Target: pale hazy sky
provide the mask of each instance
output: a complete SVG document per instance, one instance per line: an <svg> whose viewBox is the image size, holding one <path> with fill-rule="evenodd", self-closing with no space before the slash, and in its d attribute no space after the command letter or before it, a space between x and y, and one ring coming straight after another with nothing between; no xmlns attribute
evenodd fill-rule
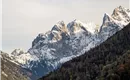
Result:
<svg viewBox="0 0 130 80"><path fill-rule="evenodd" d="M5 52L11 53L14 49L19 48L20 48L26 51L30 48L35 37L40 33L44 33L52 28L54 24L55 24L59 21L63 20L67 25L67 23L72 21L75 19L77 19L81 21L86 23L89 22L93 22L97 24L101 24L102 23L102 19L105 12L109 14L111 14L114 8L115 8L120 5L121 5L124 7L129 8L129 0L3 0L2 5L2 29L2 50Z"/></svg>

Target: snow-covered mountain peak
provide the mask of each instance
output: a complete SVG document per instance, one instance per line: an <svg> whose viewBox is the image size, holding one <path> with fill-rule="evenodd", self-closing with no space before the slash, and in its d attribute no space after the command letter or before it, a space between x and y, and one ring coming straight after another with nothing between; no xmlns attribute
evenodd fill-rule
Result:
<svg viewBox="0 0 130 80"><path fill-rule="evenodd" d="M111 16L109 14L105 13L103 19L103 23L104 23L108 22L112 20Z"/></svg>
<svg viewBox="0 0 130 80"><path fill-rule="evenodd" d="M105 32L107 30L109 30L107 29L112 27L121 26L119 27L127 25L130 21L130 10L125 8L121 6L120 6L116 8L115 8L112 14L113 15L110 15L106 13L104 14L102 26L100 28L100 33L102 30L102 28L109 27L107 28L106 28Z"/></svg>
<svg viewBox="0 0 130 80"><path fill-rule="evenodd" d="M111 17L119 23L122 23L126 25L127 24L130 22L130 10L125 8L121 6L120 6L116 8L115 8L111 16L113 16Z"/></svg>
<svg viewBox="0 0 130 80"><path fill-rule="evenodd" d="M65 21L60 21L54 25L51 30L45 33L46 34L40 33L33 42L32 45L33 48L35 48L39 45L45 45L49 43L54 43L61 40L63 38L63 34L68 35L68 30L64 22ZM34 47L34 45L35 45L35 46Z"/></svg>
<svg viewBox="0 0 130 80"><path fill-rule="evenodd" d="M75 18L75 20L69 23L68 23L67 27L70 33L75 33L82 32L83 31L91 33L89 34L94 34L98 29L98 27L96 26L97 25L91 22L89 23L84 23L79 20L76 20Z"/></svg>
<svg viewBox="0 0 130 80"><path fill-rule="evenodd" d="M11 54L11 55L18 56L24 53L25 52L21 49L15 49Z"/></svg>
<svg viewBox="0 0 130 80"><path fill-rule="evenodd" d="M117 13L120 12L120 13L128 11L127 10L127 9L121 6L117 6L119 7L115 8L113 13Z"/></svg>
<svg viewBox="0 0 130 80"><path fill-rule="evenodd" d="M72 33L76 33L80 31L82 25L80 21L75 19L75 20L67 24L67 27L70 34Z"/></svg>
<svg viewBox="0 0 130 80"><path fill-rule="evenodd" d="M101 27L100 26L100 31L98 32L101 32L103 28L108 27L115 23L115 21L109 14L105 13L103 17L103 21Z"/></svg>
<svg viewBox="0 0 130 80"><path fill-rule="evenodd" d="M54 25L51 31L65 31L66 26L65 25L64 21L59 21L58 23Z"/></svg>
<svg viewBox="0 0 130 80"><path fill-rule="evenodd" d="M39 34L33 42L32 45L33 47L35 44L35 49L36 47L36 46L41 44L42 41L42 44L54 43L70 36L73 34L75 34L79 32L86 32L91 34L95 34L93 33L98 32L98 27L93 23L88 23L86 24L82 22L79 20L75 20L77 19L74 20L71 22L67 24L67 27L66 24L62 21L60 21L53 26L50 32L49 30L47 33L43 34L44 33Z"/></svg>

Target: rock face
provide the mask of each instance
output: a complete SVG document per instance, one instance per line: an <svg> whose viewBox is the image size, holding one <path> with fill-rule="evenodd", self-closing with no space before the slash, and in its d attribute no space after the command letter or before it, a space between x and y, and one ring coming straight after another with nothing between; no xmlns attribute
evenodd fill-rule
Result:
<svg viewBox="0 0 130 80"><path fill-rule="evenodd" d="M44 34L42 33L37 36L32 43L32 47L28 50L28 52L19 51L15 50L16 51L12 52L12 56L13 60L20 64L22 67L32 71L32 74L37 75L35 76L40 77L47 74L49 72L61 66L61 64L71 59L80 55L100 44L103 42L118 31L120 30L126 25L130 22L130 10L124 8L120 6L115 9L114 10L112 15L110 17L109 15L105 13L103 18L103 22L101 27L96 25L93 23L88 23L86 24L78 20L75 20L71 22L66 25L63 21L61 21L54 25L52 29L46 33Z"/></svg>

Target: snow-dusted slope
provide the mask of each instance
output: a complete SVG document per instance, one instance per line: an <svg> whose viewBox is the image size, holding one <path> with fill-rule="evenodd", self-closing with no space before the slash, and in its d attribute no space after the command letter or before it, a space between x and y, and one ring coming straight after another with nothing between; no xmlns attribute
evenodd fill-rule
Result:
<svg viewBox="0 0 130 80"><path fill-rule="evenodd" d="M54 25L52 29L46 33L44 34L42 33L37 36L32 43L32 47L27 51L29 52L25 52L17 50L12 53L12 58L13 56L14 61L16 61L23 67L32 71L32 73L40 77L55 69L61 65L63 63L75 57L80 55L94 47L100 44L115 33L121 29L130 22L130 10L124 8L120 6L114 10L112 15L111 16L105 13L103 18L103 22L101 27L99 26L97 26L93 23L88 23L86 24L78 20L75 20L71 22L66 25L63 21L61 21Z"/></svg>
<svg viewBox="0 0 130 80"><path fill-rule="evenodd" d="M32 55L29 53L25 52L21 49L16 49L10 54L12 55L9 55L12 61L14 61L24 67L30 66L26 64L28 64L32 61L36 61L39 60L38 57L34 56L36 55Z"/></svg>

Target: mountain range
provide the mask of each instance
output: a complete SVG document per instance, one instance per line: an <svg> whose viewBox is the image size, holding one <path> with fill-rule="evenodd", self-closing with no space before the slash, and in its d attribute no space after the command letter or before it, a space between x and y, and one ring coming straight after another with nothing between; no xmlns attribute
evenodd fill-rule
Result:
<svg viewBox="0 0 130 80"><path fill-rule="evenodd" d="M41 80L130 80L130 24L129 24L120 31L115 34L109 38L104 42L98 46L94 48L89 50L89 51L82 55L78 57L74 58L71 60L63 64L60 69L55 70L49 74L40 79Z"/></svg>
<svg viewBox="0 0 130 80"><path fill-rule="evenodd" d="M97 26L96 24L92 23L84 23L78 20L75 20L67 24L64 23L64 21L60 21L56 24L53 26L51 30L45 33L38 34L38 36L34 39L32 43L32 47L27 51L24 51L20 49L15 49L12 53L8 55L10 62L18 65L16 66L20 66L20 72L21 72L32 80L35 80L41 77L46 75L50 72L55 70L61 67L62 64L74 58L82 55L90 49L100 45L102 43L117 32L124 28L130 21L130 10L122 7L123 6L118 6L120 7L115 8L112 14L110 15L109 15L106 13L104 14L103 21L101 26Z"/></svg>

